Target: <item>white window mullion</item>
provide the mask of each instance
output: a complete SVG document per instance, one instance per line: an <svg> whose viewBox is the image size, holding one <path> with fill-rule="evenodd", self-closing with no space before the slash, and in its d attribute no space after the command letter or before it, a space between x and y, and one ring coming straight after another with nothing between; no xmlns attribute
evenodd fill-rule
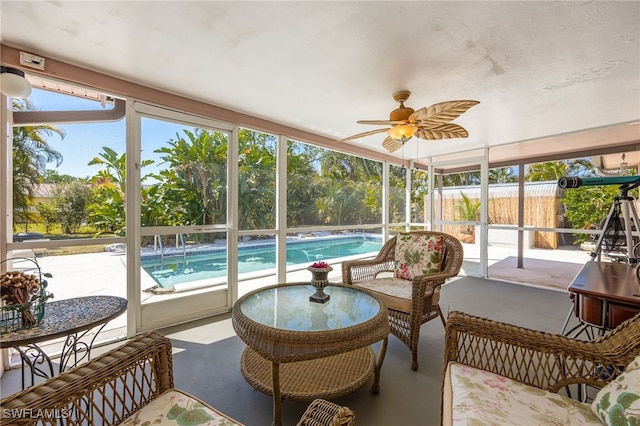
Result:
<svg viewBox="0 0 640 426"><path fill-rule="evenodd" d="M126 159L125 212L127 273L127 299L129 303L127 311L127 333L129 337L138 332L141 326L141 279L140 264L141 260L140 251L141 215L140 211L141 195L141 180L140 176L141 152L141 116L134 110L132 101L127 101L126 122Z"/></svg>
<svg viewBox="0 0 640 426"><path fill-rule="evenodd" d="M390 220L390 188L389 184L390 174L390 163L386 161L381 164L383 164L383 175L382 198L382 226L383 224L382 233L383 241L387 241L389 237L390 228L389 224Z"/></svg>
<svg viewBox="0 0 640 426"><path fill-rule="evenodd" d="M488 277L488 217L489 195L488 181L489 175L489 150L485 149L480 168L481 172L481 192L480 225L480 267L481 277L485 278Z"/></svg>
<svg viewBox="0 0 640 426"><path fill-rule="evenodd" d="M428 190L427 198L428 202L427 211L427 221L428 229L432 231L441 229L441 225L438 225L438 229L434 227L435 211L435 196L434 185L435 175L432 157L428 157L427 167L428 167ZM442 220L441 213L440 214L439 220ZM441 212L441 206L440 208L439 208Z"/></svg>
<svg viewBox="0 0 640 426"><path fill-rule="evenodd" d="M280 135L278 141L276 159L277 163L276 172L277 173L276 180L276 260L277 282L286 282L286 247L287 225L287 146L288 140L286 136Z"/></svg>
<svg viewBox="0 0 640 426"><path fill-rule="evenodd" d="M238 297L238 214L239 208L238 203L239 181L238 159L239 157L239 128L235 126L228 137L227 152L227 258L228 301L228 305L231 307Z"/></svg>
<svg viewBox="0 0 640 426"><path fill-rule="evenodd" d="M405 169L405 227L406 231L410 231L411 215L411 188L412 186L411 171L413 164L412 160Z"/></svg>
<svg viewBox="0 0 640 426"><path fill-rule="evenodd" d="M11 185L13 173L12 166L12 156L13 136L9 105L10 99L0 94L1 110L1 114L2 120L0 134L0 193L2 198L0 201L0 217L5 218L5 222L2 222L2 226L0 230L0 259L7 259L7 243L8 237L12 232L13 217L12 196L13 186ZM6 264L2 264L0 272L5 272Z"/></svg>

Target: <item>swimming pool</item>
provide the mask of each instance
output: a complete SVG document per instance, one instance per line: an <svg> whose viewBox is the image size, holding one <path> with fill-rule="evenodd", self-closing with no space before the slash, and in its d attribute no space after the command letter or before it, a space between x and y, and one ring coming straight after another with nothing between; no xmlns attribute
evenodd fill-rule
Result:
<svg viewBox="0 0 640 426"><path fill-rule="evenodd" d="M178 284L221 277L225 277L227 273L227 254L225 248L211 248L206 252L189 253L170 256L166 255L162 258L143 259L141 263L142 268L163 288L170 288ZM286 265L308 264L321 260L327 261L338 258L368 253L377 253L383 244L380 236L369 234L370 235L311 238L287 242L286 257ZM276 268L275 241L261 243L243 244L239 245L238 262L239 274L262 271Z"/></svg>

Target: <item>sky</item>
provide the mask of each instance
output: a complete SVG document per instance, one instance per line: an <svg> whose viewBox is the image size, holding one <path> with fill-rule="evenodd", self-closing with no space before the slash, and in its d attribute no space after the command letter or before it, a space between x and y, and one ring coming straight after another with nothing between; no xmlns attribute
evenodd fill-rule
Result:
<svg viewBox="0 0 640 426"><path fill-rule="evenodd" d="M125 120L109 123L69 124L56 125L65 131L65 135L62 139L58 134L47 135L47 141L51 147L61 153L64 161L57 167L53 164L48 164L47 169L55 170L62 175L66 174L77 177L86 177L94 175L102 168L98 165L88 166L89 162L103 151L103 147L107 146L120 154L125 151L126 139L126 128ZM153 159L159 164L159 157L153 151L171 139L175 139L177 133L182 133L183 126L172 123L149 119L142 119L142 137L143 159ZM89 110L102 109L101 105L97 102L43 90L34 89L29 99L37 110ZM157 171L158 167L145 168L144 173ZM105 108L112 108L109 104Z"/></svg>
<svg viewBox="0 0 640 426"><path fill-rule="evenodd" d="M101 151L103 146L108 146L120 153L125 150L125 121L121 121L113 123L80 124L70 124L56 125L65 131L64 139L55 133L46 137L50 146L62 154L63 162L57 167L53 164L48 164L46 168L55 170L61 175L66 174L78 177L85 177L93 175L99 170L99 166L88 166L89 162ZM102 109L99 103L70 96L66 96L43 90L34 89L29 99L38 111Z"/></svg>

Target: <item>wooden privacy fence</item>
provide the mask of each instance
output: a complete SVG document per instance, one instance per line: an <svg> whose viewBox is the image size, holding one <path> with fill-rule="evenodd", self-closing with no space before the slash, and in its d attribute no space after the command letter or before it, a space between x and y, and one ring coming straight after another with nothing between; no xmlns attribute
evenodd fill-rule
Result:
<svg viewBox="0 0 640 426"><path fill-rule="evenodd" d="M563 207L557 182L530 182L524 184L524 226L547 228L554 228L561 227L564 222ZM489 185L488 224L518 225L518 183L512 184L495 184ZM435 212L435 217L438 218L439 206L442 205L442 220L461 220L456 206L464 202L461 193L466 195L473 205L480 201L480 186L459 186L443 188L441 201L436 193ZM536 231L534 244L536 248L554 249L558 247L558 234L554 232L542 232ZM443 225L442 231L458 237L465 225ZM517 235L515 231L513 233L514 245L517 241Z"/></svg>

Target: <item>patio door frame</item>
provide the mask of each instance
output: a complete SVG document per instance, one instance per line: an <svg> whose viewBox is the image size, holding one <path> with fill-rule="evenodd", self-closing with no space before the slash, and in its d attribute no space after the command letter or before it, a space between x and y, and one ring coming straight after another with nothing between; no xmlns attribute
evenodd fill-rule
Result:
<svg viewBox="0 0 640 426"><path fill-rule="evenodd" d="M460 158L439 161L430 156L428 159L428 206L428 222L431 230L439 231L442 230L442 225L447 224L473 225L479 229L480 242L476 241L480 248L479 271L478 277L483 278L488 277L488 251L487 247L488 235L488 202L489 148L484 148L481 155L472 157ZM442 179L438 178L438 183L437 188L434 184L436 180L436 175L435 170L440 167L446 167L450 168L456 165L463 165L468 168L471 165L479 165L481 182L480 197L480 220L473 222L466 222L453 220L446 220L441 217L442 213ZM440 204L437 210L441 216L437 218L435 217L436 191L439 195L438 199ZM471 277L473 274L466 273Z"/></svg>
<svg viewBox="0 0 640 426"><path fill-rule="evenodd" d="M127 296L129 303L127 322L127 331L130 336L138 332L155 329L229 311L237 298L237 231L237 198L233 188L237 188L238 176L238 128L232 124L164 108L129 99L127 107L127 157L126 206L126 218L127 266ZM141 156L142 138L141 123L143 118L147 118L175 123L191 127L203 128L226 134L228 138L227 167L227 211L225 224L190 226L179 226L141 227ZM194 295L185 295L151 303L143 304L141 298L141 237L155 234L202 233L208 232L225 232L227 236L227 290L218 290Z"/></svg>

